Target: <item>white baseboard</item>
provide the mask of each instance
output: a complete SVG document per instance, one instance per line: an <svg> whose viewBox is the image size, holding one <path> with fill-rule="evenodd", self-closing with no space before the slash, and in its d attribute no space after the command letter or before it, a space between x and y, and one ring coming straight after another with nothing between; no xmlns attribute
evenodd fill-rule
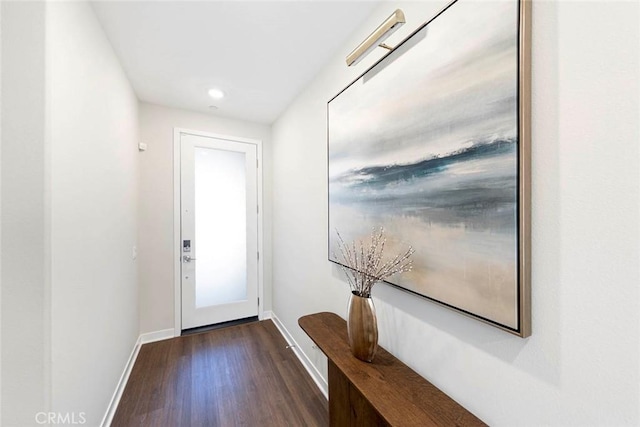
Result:
<svg viewBox="0 0 640 427"><path fill-rule="evenodd" d="M294 353L298 358L327 400L328 398L328 386L327 382L298 344L289 332L284 325L274 313L270 311L270 317L288 344L293 349Z"/></svg>
<svg viewBox="0 0 640 427"><path fill-rule="evenodd" d="M101 423L101 427L109 427L111 423L129 377L138 355L141 346L139 337L134 346L134 347L126 364L123 372L118 382L114 393Z"/></svg>
<svg viewBox="0 0 640 427"><path fill-rule="evenodd" d="M173 328L158 331L142 334L138 338L126 364L123 372L118 382L115 390L101 423L101 427L109 427L111 424L117 408L127 383L133 367L138 356L140 349L143 344L154 342L175 337Z"/></svg>
<svg viewBox="0 0 640 427"><path fill-rule="evenodd" d="M263 320L272 319L273 317L273 313L274 312L265 310L262 315L262 318L259 320Z"/></svg>
<svg viewBox="0 0 640 427"><path fill-rule="evenodd" d="M157 331L146 333L140 335L139 340L140 344L144 344L163 340L175 337L174 336L174 329L173 328Z"/></svg>

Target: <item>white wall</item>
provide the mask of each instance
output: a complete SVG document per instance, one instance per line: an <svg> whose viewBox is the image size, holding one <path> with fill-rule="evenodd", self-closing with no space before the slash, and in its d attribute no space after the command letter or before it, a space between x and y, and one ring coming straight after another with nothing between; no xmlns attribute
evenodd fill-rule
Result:
<svg viewBox="0 0 640 427"><path fill-rule="evenodd" d="M91 425L99 425L138 335L137 269L131 254L137 235L137 100L88 2L2 2L3 34L12 36L3 38L2 183L2 243L3 362L2 424L9 426L37 425L36 414L42 411L53 411Z"/></svg>
<svg viewBox="0 0 640 427"><path fill-rule="evenodd" d="M125 75L89 4L85 2L54 2L47 4L47 61L51 151L52 346L52 410L60 412L85 412L88 425L96 425L100 422L139 333L137 267L131 255L137 239L137 130L137 100Z"/></svg>
<svg viewBox="0 0 640 427"><path fill-rule="evenodd" d="M533 10L533 192L532 285L533 337L521 339L386 285L378 285L373 292L379 318L381 344L490 425L640 425L640 394L639 239L640 211L638 163L639 157L639 6L637 2L544 2L535 2ZM383 4L336 57L273 125L273 309L320 370L326 373L325 361L296 323L301 315L330 310L344 316L349 291L339 271L327 262L326 102L376 60L373 54L352 70L345 67L344 56L399 5L409 20L389 42L392 46L439 10L446 1Z"/></svg>
<svg viewBox="0 0 640 427"><path fill-rule="evenodd" d="M47 268L45 230L46 211L45 202L45 60L44 3L30 2L1 2L2 15L2 111L1 181L2 285L2 411L0 423L7 426L26 426L33 423L35 413L46 408L49 396L48 379L49 369L46 343L49 333L44 311L49 290L45 278Z"/></svg>
<svg viewBox="0 0 640 427"><path fill-rule="evenodd" d="M0 415L2 412L2 375L2 290L2 226L0 220ZM0 142L2 139L2 8L0 5ZM0 215L2 211L2 199L1 195L2 181L2 154L1 143L0 145ZM0 416L0 426L2 422L2 420Z"/></svg>
<svg viewBox="0 0 640 427"><path fill-rule="evenodd" d="M221 118L211 115L148 104L140 103L140 140L148 144L148 150L140 154L139 269L140 293L140 321L141 333L174 328L174 310L173 205L173 128L183 128L225 135L263 140L264 228L264 276L265 310L271 310L271 232L271 192L270 187L271 130L269 126L236 120Z"/></svg>

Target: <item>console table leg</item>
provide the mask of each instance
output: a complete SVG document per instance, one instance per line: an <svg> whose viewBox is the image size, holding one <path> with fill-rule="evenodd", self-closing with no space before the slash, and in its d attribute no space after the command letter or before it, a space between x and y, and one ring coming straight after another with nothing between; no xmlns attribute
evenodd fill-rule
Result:
<svg viewBox="0 0 640 427"><path fill-rule="evenodd" d="M332 361L328 360L328 365L329 406L330 427L350 426L349 384L349 382Z"/></svg>

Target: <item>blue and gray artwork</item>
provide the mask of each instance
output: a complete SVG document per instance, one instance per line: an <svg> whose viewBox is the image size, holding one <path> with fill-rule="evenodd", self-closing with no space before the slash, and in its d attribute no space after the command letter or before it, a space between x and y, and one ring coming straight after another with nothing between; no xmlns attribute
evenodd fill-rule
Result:
<svg viewBox="0 0 640 427"><path fill-rule="evenodd" d="M517 271L518 101L517 2L469 2L459 0L377 67L358 80L329 103L329 218L330 254L336 249L336 228L346 241L365 239L374 227L384 226L387 234L387 253L399 252L411 244L415 249L413 271L394 278L393 283L412 291L508 327L517 328Z"/></svg>

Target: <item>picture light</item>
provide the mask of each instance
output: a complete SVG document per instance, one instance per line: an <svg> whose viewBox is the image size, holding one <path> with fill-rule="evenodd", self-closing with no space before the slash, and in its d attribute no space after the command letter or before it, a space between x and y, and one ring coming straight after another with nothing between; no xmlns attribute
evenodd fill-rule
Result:
<svg viewBox="0 0 640 427"><path fill-rule="evenodd" d="M356 64L377 47L382 47L389 50L393 49L382 42L386 39L406 22L404 14L401 9L397 9L359 45L346 57L347 66L357 65Z"/></svg>

